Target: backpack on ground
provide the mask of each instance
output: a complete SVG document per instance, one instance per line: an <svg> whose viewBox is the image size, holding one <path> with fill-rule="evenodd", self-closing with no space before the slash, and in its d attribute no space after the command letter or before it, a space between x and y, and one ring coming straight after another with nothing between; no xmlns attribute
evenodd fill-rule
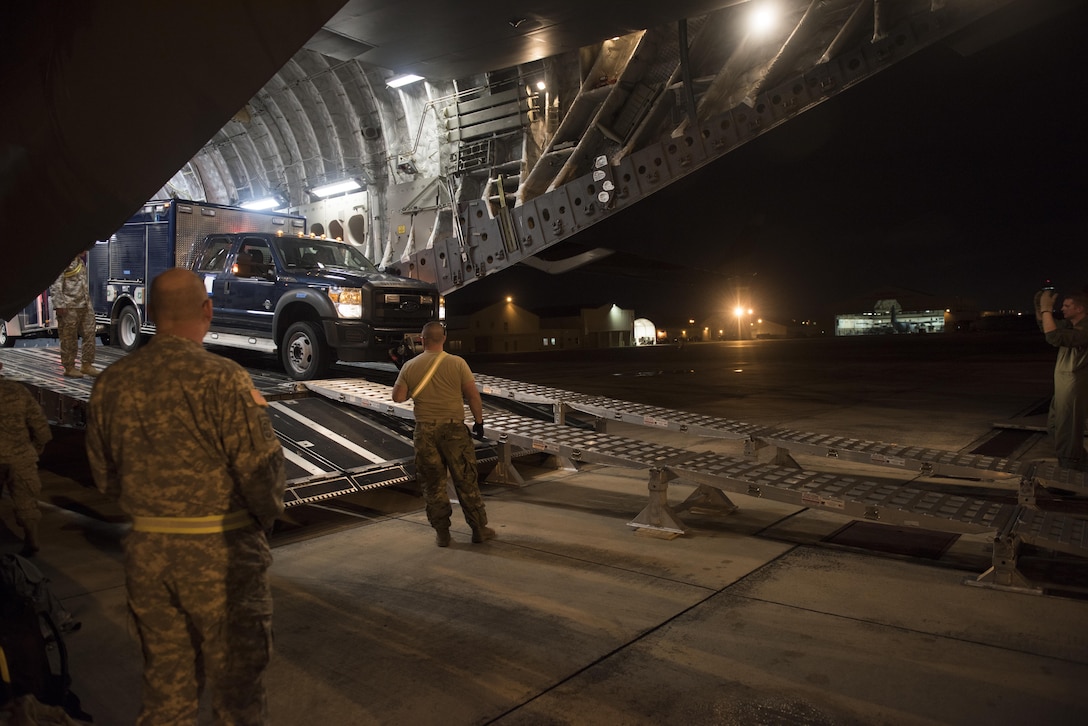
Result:
<svg viewBox="0 0 1088 726"><path fill-rule="evenodd" d="M60 617L69 632L80 627L48 588L47 580L34 564L17 554L0 555L0 709L23 697L31 696L43 705L60 707L74 718L90 721L91 717L80 709L79 700L71 690L67 651L63 638L63 630L55 619Z"/></svg>

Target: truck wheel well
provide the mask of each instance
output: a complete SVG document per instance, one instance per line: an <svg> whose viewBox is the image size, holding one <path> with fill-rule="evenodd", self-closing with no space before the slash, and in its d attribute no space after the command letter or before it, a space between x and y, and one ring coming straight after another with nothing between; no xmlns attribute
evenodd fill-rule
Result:
<svg viewBox="0 0 1088 726"><path fill-rule="evenodd" d="M301 303L293 303L283 308L277 317L275 336L276 342L281 341L288 328L295 323L306 320L320 323L320 315L310 304Z"/></svg>

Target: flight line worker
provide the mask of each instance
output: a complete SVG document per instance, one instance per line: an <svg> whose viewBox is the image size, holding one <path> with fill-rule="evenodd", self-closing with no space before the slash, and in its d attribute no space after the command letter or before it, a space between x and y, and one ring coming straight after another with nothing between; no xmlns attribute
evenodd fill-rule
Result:
<svg viewBox="0 0 1088 726"><path fill-rule="evenodd" d="M1039 295L1039 313L1046 341L1059 349L1054 372L1054 394L1048 416L1048 430L1054 441L1059 463L1062 467L1080 470L1088 470L1088 463L1084 443L1085 426L1088 415L1088 294L1077 292L1064 296L1062 305L1063 319L1059 321L1054 320L1053 308L1058 296L1053 290L1044 290Z"/></svg>
<svg viewBox="0 0 1088 726"><path fill-rule="evenodd" d="M478 473L474 445L464 421L464 403L466 399L474 420L473 432L483 436L482 401L469 366L461 357L445 353L443 347L447 334L442 323L431 321L422 328L423 352L405 363L396 380L392 393L393 402L414 401L415 424L414 438L416 473L424 498L428 520L436 532L436 543L440 548L449 546L452 508L446 488L447 468L452 477L464 517L472 531L472 543L481 543L494 537L496 532L487 526L487 515L478 484Z"/></svg>
<svg viewBox="0 0 1088 726"><path fill-rule="evenodd" d="M134 524L124 543L128 603L140 636L144 658L142 702L138 725L195 724L205 674L210 682L216 724L264 724L268 718L263 675L270 659L272 643L272 602L268 571L272 559L266 533L283 510L285 479L282 450L266 412L266 402L240 365L204 350L201 342L212 320L212 306L200 277L177 267L163 272L150 284L149 311L158 331L149 344L107 368L92 388L86 448L97 488L118 500Z"/></svg>
<svg viewBox="0 0 1088 726"><path fill-rule="evenodd" d="M61 359L64 376L78 378L85 376L97 376L99 372L94 366L96 340L94 311L90 300L87 268L82 254L76 256L48 289L57 317ZM79 337L82 337L81 366L77 371L75 365L76 351Z"/></svg>
<svg viewBox="0 0 1088 726"><path fill-rule="evenodd" d="M52 437L48 422L40 406L24 385L14 381L0 379L0 486L9 491L12 498L15 522L24 529L24 545L20 554L30 557L38 552L40 546L38 530L41 517L38 500L41 490L37 462L46 444ZM0 361L0 371L4 367Z"/></svg>

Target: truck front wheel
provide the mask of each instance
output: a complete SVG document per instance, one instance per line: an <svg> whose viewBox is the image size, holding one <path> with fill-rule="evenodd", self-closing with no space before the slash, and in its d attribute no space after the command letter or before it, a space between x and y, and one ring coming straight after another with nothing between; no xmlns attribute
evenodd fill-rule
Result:
<svg viewBox="0 0 1088 726"><path fill-rule="evenodd" d="M121 311L115 327L116 334L109 337L123 350L129 352L136 350L141 345L142 339L139 317L134 307L128 306Z"/></svg>
<svg viewBox="0 0 1088 726"><path fill-rule="evenodd" d="M311 380L323 377L332 363L332 354L317 324L309 321L301 321L293 324L288 328L280 346L282 362L285 370L293 380Z"/></svg>

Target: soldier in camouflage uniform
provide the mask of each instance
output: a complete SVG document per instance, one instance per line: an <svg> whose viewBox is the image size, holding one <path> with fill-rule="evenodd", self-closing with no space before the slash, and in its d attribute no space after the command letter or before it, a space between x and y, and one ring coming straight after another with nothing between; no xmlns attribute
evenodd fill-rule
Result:
<svg viewBox="0 0 1088 726"><path fill-rule="evenodd" d="M37 501L42 487L36 463L46 444L52 437L48 422L39 404L21 383L0 379L0 483L12 496L15 522L24 529L23 555L31 556L39 550L38 525L41 517Z"/></svg>
<svg viewBox="0 0 1088 726"><path fill-rule="evenodd" d="M96 376L99 371L94 367L96 338L94 312L90 301L87 269L82 254L74 259L49 288L49 295L57 315L62 364L65 376L79 378L85 375ZM80 370L75 367L76 351L79 337L82 337L81 364Z"/></svg>
<svg viewBox="0 0 1088 726"><path fill-rule="evenodd" d="M473 432L483 437L482 401L471 371L464 359L444 352L445 330L441 323L429 322L422 329L424 352L405 363L398 376L392 392L394 403L412 398L414 402L415 422L414 439L416 474L422 490L429 522L436 532L436 544L441 548L449 545L452 508L446 488L447 468L452 477L464 517L472 531L472 543L480 543L495 537L495 532L487 526L487 515L479 488L475 449L465 423L464 402L467 401L474 420Z"/></svg>
<svg viewBox="0 0 1088 726"><path fill-rule="evenodd" d="M272 601L268 573L271 557L266 533L283 510L285 480L282 450L265 409L268 405L240 365L204 350L201 342L211 323L212 307L199 276L177 267L160 274L151 285L148 310L159 331L149 344L106 369L93 388L89 406L87 451L96 486L118 500L134 524L125 541L125 566L129 605L140 635L144 656L142 705L138 725L195 724L205 674L213 687L212 705L216 724L263 724L268 720L263 675L270 658L272 643Z"/></svg>

